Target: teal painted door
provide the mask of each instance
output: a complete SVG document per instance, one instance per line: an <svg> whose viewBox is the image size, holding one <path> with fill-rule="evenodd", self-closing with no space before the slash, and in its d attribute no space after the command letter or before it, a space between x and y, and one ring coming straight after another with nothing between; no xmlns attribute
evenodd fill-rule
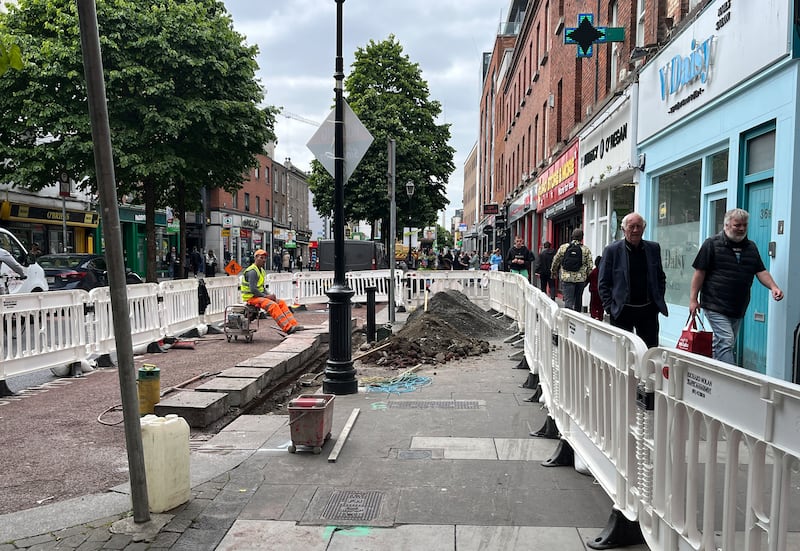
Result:
<svg viewBox="0 0 800 551"><path fill-rule="evenodd" d="M753 283L751 293L751 300L743 321L739 342L739 357L744 368L761 373L766 372L766 361L768 314L770 292L756 278ZM766 267L769 271L770 258L767 253L772 231L772 194L773 184L771 180L751 184L747 186L747 209L750 214L748 229L748 238L756 244Z"/></svg>

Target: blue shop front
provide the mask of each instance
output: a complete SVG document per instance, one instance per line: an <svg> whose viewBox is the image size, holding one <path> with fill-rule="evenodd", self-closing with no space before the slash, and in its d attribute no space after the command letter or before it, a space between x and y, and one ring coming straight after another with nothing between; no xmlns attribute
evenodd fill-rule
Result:
<svg viewBox="0 0 800 551"><path fill-rule="evenodd" d="M794 352L800 318L800 286L792 275L800 271L800 255L790 256L791 242L800 243L800 226L792 223L800 202L800 186L793 185L800 175L797 145L800 70L791 45L798 42L791 16L791 2L753 2L722 0L713 2L640 71L637 134L637 143L642 165L646 167L640 183L640 207L648 219L647 238L660 242L667 279L666 296L671 315L662 321L661 345L674 346L687 319L693 260L704 239L721 231L726 210L741 207L750 212L749 238L757 244L765 265L787 297L777 303L757 280L753 284L751 301L738 339L737 360L741 367L786 380L797 380Z"/></svg>

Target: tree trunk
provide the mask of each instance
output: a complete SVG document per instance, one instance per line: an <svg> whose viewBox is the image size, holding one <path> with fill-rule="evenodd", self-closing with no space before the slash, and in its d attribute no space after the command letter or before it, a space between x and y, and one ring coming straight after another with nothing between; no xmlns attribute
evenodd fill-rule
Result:
<svg viewBox="0 0 800 551"><path fill-rule="evenodd" d="M156 194L155 185L145 183L143 187L144 191L145 216L146 238L146 267L145 282L158 282L158 266L155 216L156 218Z"/></svg>

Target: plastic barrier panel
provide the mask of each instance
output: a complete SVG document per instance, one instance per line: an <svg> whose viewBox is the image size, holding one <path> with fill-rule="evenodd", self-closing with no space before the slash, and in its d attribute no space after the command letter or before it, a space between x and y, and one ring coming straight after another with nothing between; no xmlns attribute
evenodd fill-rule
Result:
<svg viewBox="0 0 800 551"><path fill-rule="evenodd" d="M0 381L11 376L42 369L67 365L87 358L89 354L84 311L89 297L85 291L57 291L57 292L4 295L0 298L0 320L2 332L0 336Z"/></svg>
<svg viewBox="0 0 800 551"><path fill-rule="evenodd" d="M166 334L160 322L158 299L159 286L154 283L127 285L128 306L131 329L133 348L144 346L162 339ZM89 292L89 300L93 305L92 312L87 317L87 327L91 328L94 352L98 354L108 354L114 351L116 346L114 335L113 319L109 287L98 287Z"/></svg>
<svg viewBox="0 0 800 551"><path fill-rule="evenodd" d="M199 321L198 281L194 279L184 279L182 280L170 280L159 283L159 294L162 298L161 307L161 323L166 335L177 336L197 326Z"/></svg>
<svg viewBox="0 0 800 551"><path fill-rule="evenodd" d="M707 550L721 549L776 550L800 548L800 519L789 510L800 502L800 424L800 387L707 358L673 349L659 348L650 350L645 357L646 369L654 393L653 408L647 413L652 419L644 440L646 447L636 454L641 465L637 483L637 492L641 500L640 523L649 545L658 549L689 548Z"/></svg>
<svg viewBox="0 0 800 551"><path fill-rule="evenodd" d="M636 404L637 372L647 350L643 342L636 335L571 310L563 309L559 311L558 331L559 365L558 380L561 386L553 389L551 414L563 436L587 463L593 474L614 502L616 507L630 520L636 520L638 508L629 487L635 481L635 477L628 478L631 472L636 473L635 462L637 408Z"/></svg>
<svg viewBox="0 0 800 551"><path fill-rule="evenodd" d="M241 297L238 277L214 277L204 279L210 302L205 311L203 318L205 323L210 324L221 323L224 319L225 306L241 302Z"/></svg>

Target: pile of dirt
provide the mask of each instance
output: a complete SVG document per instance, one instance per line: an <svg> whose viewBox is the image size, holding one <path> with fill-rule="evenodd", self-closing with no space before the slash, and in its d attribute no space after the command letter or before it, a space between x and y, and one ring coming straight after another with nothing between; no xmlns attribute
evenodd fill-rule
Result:
<svg viewBox="0 0 800 551"><path fill-rule="evenodd" d="M438 293L429 301L428 312L419 309L411 313L404 326L395 334L379 343L361 345L359 352L362 364L372 364L392 369L405 369L420 364L441 364L451 360L480 355L492 351L492 345L481 337L496 339L510 336L513 332L507 319L497 319L471 302L463 293L452 290Z"/></svg>
<svg viewBox="0 0 800 551"><path fill-rule="evenodd" d="M469 337L497 339L506 337L514 333L512 322L505 317L498 319L472 302L467 296L455 289L435 293L429 302L427 312L422 309L417 309L409 315L406 326L413 326L418 318L426 314L430 314L439 319L445 321L457 331Z"/></svg>

